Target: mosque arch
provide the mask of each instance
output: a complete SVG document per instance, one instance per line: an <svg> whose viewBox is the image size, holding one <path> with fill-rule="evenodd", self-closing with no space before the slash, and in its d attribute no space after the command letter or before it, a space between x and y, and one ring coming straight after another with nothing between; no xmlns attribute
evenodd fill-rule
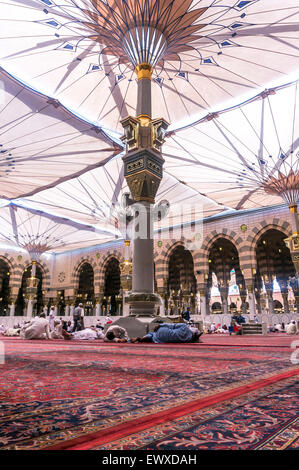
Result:
<svg viewBox="0 0 299 470"><path fill-rule="evenodd" d="M23 271L15 305L15 316L23 316L24 314L28 299L27 298L27 291L26 293L27 283L28 279L32 276L32 263L27 263ZM36 295L36 300L34 304L33 310L34 314L39 314L43 310L44 304L44 293L43 289L44 285L45 270L43 266L38 262L36 264L36 272L35 277L38 279Z"/></svg>
<svg viewBox="0 0 299 470"><path fill-rule="evenodd" d="M119 296L121 288L120 267L120 260L111 254L105 261L104 268L104 304L109 310L109 314L113 315L117 314L118 306L117 301L117 297Z"/></svg>
<svg viewBox="0 0 299 470"><path fill-rule="evenodd" d="M93 315L94 299L94 270L92 266L89 262L85 261L81 263L78 272L78 286L75 304L83 303L85 312L85 315Z"/></svg>
<svg viewBox="0 0 299 470"><path fill-rule="evenodd" d="M4 316L9 315L10 293L10 285L11 267L9 262L5 257L0 257L0 316Z"/></svg>
<svg viewBox="0 0 299 470"><path fill-rule="evenodd" d="M235 281L239 289L242 302L242 307L245 309L246 296L247 294L244 277L240 265L239 253L235 244L229 236L222 237L217 236L209 246L208 256L209 272L207 286L209 292L213 285L213 275L214 277L215 287L217 287L220 294L222 307L221 308L223 313L228 314L229 310L228 302L229 288L232 277L232 272L234 272L235 277Z"/></svg>
<svg viewBox="0 0 299 470"><path fill-rule="evenodd" d="M82 266L86 263L88 263L92 268L94 272L94 276L96 274L97 266L95 261L90 257L89 256L81 258L80 262L78 263L77 264L73 270L71 281L74 288L74 289L78 289L79 287L79 278Z"/></svg>
<svg viewBox="0 0 299 470"><path fill-rule="evenodd" d="M196 297L197 287L196 278L194 272L194 260L191 251L187 250L182 243L176 243L168 254L167 291L167 297L166 308L177 314L181 314L186 307L190 306L192 313L195 313L196 307Z"/></svg>
<svg viewBox="0 0 299 470"><path fill-rule="evenodd" d="M255 276L257 285L256 288L256 297L259 301L265 287L270 314L275 312L275 303L273 298L274 284L274 279L278 283L284 303L284 312L289 314L288 296L289 286L289 278L294 276L295 272L295 268L289 250L285 244L286 233L278 227L272 228L268 226L267 229L260 232L255 244L255 254L257 265L256 275Z"/></svg>

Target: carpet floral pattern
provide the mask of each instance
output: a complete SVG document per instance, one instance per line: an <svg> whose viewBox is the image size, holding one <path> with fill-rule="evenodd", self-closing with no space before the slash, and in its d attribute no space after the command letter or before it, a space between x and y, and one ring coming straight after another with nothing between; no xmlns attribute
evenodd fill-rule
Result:
<svg viewBox="0 0 299 470"><path fill-rule="evenodd" d="M62 342L40 342L5 339L5 364L0 365L1 380L0 401L0 449L45 449L49 448L128 449L142 448L159 449L191 449L278 448L283 447L296 448L297 425L296 375L299 369L290 362L290 349L284 346L278 347L243 347L239 344L229 347L205 344L195 345L114 345L97 342L87 344ZM269 379L274 383L246 392L247 388L260 381ZM213 406L203 405L202 401L218 395ZM230 392L234 392L231 398L223 400ZM136 434L136 422L141 430ZM171 413L178 408L179 415Z"/></svg>

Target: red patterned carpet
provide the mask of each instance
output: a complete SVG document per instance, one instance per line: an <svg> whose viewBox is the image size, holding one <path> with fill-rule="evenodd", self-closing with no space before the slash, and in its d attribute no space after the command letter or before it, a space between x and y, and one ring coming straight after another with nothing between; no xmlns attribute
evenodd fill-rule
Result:
<svg viewBox="0 0 299 470"><path fill-rule="evenodd" d="M290 361L292 341L297 338L276 334L267 336L226 337L218 335L204 336L204 344L166 345L109 344L101 342L27 341L16 338L1 338L5 345L5 364L1 365L0 414L0 449L151 449L162 450L177 449L298 449L298 380L299 368Z"/></svg>

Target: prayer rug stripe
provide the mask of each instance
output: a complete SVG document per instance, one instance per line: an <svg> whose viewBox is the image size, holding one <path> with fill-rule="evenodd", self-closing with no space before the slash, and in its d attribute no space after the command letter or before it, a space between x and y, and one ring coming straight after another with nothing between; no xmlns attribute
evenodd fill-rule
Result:
<svg viewBox="0 0 299 470"><path fill-rule="evenodd" d="M174 419L198 410L247 393L299 374L299 369L297 368L263 379L257 381L253 383L233 389L201 399L181 405L153 415L133 420L128 423L124 423L108 429L87 435L81 437L73 440L67 441L57 445L46 447L47 450L87 450L100 445L126 436L134 432L134 433Z"/></svg>

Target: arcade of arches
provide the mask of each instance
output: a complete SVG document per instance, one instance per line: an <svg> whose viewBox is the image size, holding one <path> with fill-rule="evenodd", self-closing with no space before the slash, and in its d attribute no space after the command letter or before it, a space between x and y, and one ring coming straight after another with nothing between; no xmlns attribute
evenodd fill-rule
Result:
<svg viewBox="0 0 299 470"><path fill-rule="evenodd" d="M298 285L294 282L295 270L289 250L284 242L288 231L270 224L268 228L261 230L252 237L251 249L244 244L244 239L240 240L229 236L225 233L219 233L206 242L198 251L189 251L184 242L168 241L167 254L163 247L155 251L155 289L161 296L163 304L159 309L159 313L172 317L180 316L188 305L193 315L201 315L201 319L214 314L222 314L231 315L237 312L244 315L257 314L293 314L299 311L299 298ZM67 274L62 272L57 274L61 288L56 287L45 264L36 263L37 291L34 300L28 293L28 284L31 275L32 265L28 265L16 273L8 256L0 258L0 316L17 316L28 315L28 308L34 314L55 304L57 315L71 315L73 309L79 302L83 302L86 316L103 315L109 314L115 316L126 315L130 312L125 300L128 292L127 278L123 284L123 257L120 249L115 255L103 252L100 259L96 256L88 256L75 266L73 279L67 279Z"/></svg>

